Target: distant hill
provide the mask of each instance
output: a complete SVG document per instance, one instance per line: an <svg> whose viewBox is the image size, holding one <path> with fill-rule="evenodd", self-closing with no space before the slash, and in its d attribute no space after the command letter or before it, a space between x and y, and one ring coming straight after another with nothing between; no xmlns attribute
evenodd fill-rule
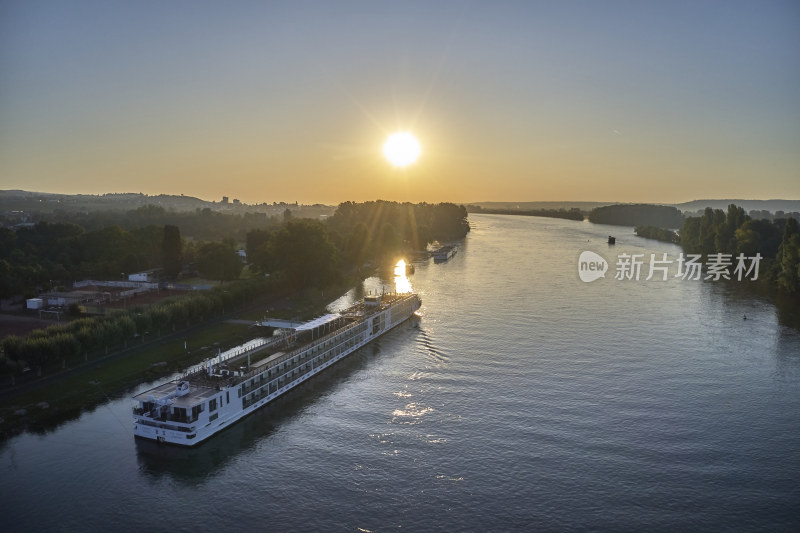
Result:
<svg viewBox="0 0 800 533"><path fill-rule="evenodd" d="M800 200L786 200L782 199L764 200L724 199L705 199L703 200L695 200L679 204L669 204L673 205L682 211L692 213L710 207L713 209L719 209L726 210L729 204L734 204L741 207L747 212L754 210L761 211L768 211L774 213L777 211L792 212L800 211Z"/></svg>
<svg viewBox="0 0 800 533"><path fill-rule="evenodd" d="M198 209L208 209L225 212L264 212L270 214L282 214L288 207L293 213L316 217L322 215L331 215L336 207L318 204L308 206L278 202L249 205L235 200L229 202L227 197L219 201L209 201L186 195L150 195L139 193L110 193L94 195L86 194L62 194L16 190L0 190L0 213L19 212L33 213L121 211L125 212L149 205L159 206L168 211L181 212L192 212Z"/></svg>
<svg viewBox="0 0 800 533"><path fill-rule="evenodd" d="M213 207L219 207L220 203L205 201L195 197L179 195L157 195L153 196L139 193L110 193L97 195L81 194L62 194L16 190L2 190L0 194L0 210L20 210L41 212L90 210L95 211L126 211L146 205L156 205L176 211L192 211L198 208Z"/></svg>
<svg viewBox="0 0 800 533"><path fill-rule="evenodd" d="M784 199L764 200L724 199L702 199L677 204L665 203L655 203L649 205L657 205L674 206L683 212L691 215L708 207L725 210L732 203L743 208L747 212L754 210L759 211L768 211L773 213L777 211L792 212L800 212L800 200L788 200ZM552 209L565 209L578 208L587 213L595 208L611 205L635 205L616 202L557 201L532 201L530 202L473 202L469 205L475 205L485 209L506 209L529 210Z"/></svg>

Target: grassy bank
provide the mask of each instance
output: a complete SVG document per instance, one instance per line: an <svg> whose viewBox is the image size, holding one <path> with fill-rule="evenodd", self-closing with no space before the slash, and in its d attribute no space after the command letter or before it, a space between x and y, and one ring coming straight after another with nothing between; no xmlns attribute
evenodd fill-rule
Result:
<svg viewBox="0 0 800 533"><path fill-rule="evenodd" d="M231 324L217 318L157 341L70 369L48 378L48 382L34 389L10 395L0 401L0 441L24 431L41 432L49 431L112 398L127 394L138 384L163 378L215 355L218 349L224 350L257 336L262 332L246 324ZM329 303L360 281L354 278L323 290L305 290L282 299L255 306L224 318L254 321L264 318L266 306L270 309L269 316L302 320L321 314Z"/></svg>
<svg viewBox="0 0 800 533"><path fill-rule="evenodd" d="M216 342L222 350L241 341L255 332L249 331L247 326L220 323L188 334L185 338L174 338L152 347L141 349L123 357L105 360L90 364L68 375L60 376L47 386L19 394L0 403L0 438L8 437L26 429L34 431L45 431L78 416L86 409L90 409L113 396L123 393L139 383L163 377L182 370L191 365L200 362L216 353Z"/></svg>

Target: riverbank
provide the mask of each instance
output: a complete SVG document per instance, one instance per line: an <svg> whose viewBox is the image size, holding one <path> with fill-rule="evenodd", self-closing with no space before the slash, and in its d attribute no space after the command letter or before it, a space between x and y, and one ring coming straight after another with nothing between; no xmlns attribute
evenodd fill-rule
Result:
<svg viewBox="0 0 800 533"><path fill-rule="evenodd" d="M578 208L562 209L533 209L529 210L519 209L483 208L479 206L469 206L468 211L473 214L495 214L521 216L530 216L539 217L556 218L580 221L584 220L585 214Z"/></svg>
<svg viewBox="0 0 800 533"><path fill-rule="evenodd" d="M122 397L138 384L163 378L213 356L218 349L223 350L242 343L259 334L251 326L269 310L271 316L285 318L306 319L322 313L333 295L345 292L359 281L354 278L346 282L327 287L324 291L307 290L281 296L267 296L248 306L164 336L37 379L0 390L0 442L24 431L46 433L115 397Z"/></svg>

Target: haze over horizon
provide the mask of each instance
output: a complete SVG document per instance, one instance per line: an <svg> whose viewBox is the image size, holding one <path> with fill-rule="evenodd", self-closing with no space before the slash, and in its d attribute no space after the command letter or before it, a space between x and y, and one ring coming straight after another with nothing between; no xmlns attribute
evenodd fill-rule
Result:
<svg viewBox="0 0 800 533"><path fill-rule="evenodd" d="M626 2L404 2L146 2L109 4L86 0L11 2L0 4L0 188L62 193L142 192L148 194L184 194L217 201L224 195L250 204L277 201L334 204L347 200L446 201L599 201L680 203L703 198L800 199L800 4L791 1L630 3ZM394 168L380 153L385 139L395 131L411 131L421 144L421 159L406 168Z"/></svg>

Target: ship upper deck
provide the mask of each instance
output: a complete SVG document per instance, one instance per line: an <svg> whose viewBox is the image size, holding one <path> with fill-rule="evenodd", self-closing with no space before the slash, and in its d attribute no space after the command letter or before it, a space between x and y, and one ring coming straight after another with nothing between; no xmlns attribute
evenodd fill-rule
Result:
<svg viewBox="0 0 800 533"><path fill-rule="evenodd" d="M179 407L183 407L190 408L203 402L220 392L214 388L199 386L193 383L190 386L189 392L181 396L175 395L178 386L182 380L174 380L160 385L154 388L143 392L133 397L133 401L146 402L150 402L168 397L172 400L172 405Z"/></svg>
<svg viewBox="0 0 800 533"><path fill-rule="evenodd" d="M413 293L397 294L392 293L369 297L337 314L330 314L291 328L294 332L293 336L272 339L267 342L259 342L249 341L228 351L212 360L197 366L182 377L168 382L133 396L134 401L145 402L170 398L173 405L180 407L191 407L203 402L226 388L233 387L261 372L295 356L300 352L325 341L371 316L390 307L398 302L414 296ZM178 395L176 386L185 381L190 383L190 391L182 395ZM297 339L304 333L308 342L302 342Z"/></svg>

